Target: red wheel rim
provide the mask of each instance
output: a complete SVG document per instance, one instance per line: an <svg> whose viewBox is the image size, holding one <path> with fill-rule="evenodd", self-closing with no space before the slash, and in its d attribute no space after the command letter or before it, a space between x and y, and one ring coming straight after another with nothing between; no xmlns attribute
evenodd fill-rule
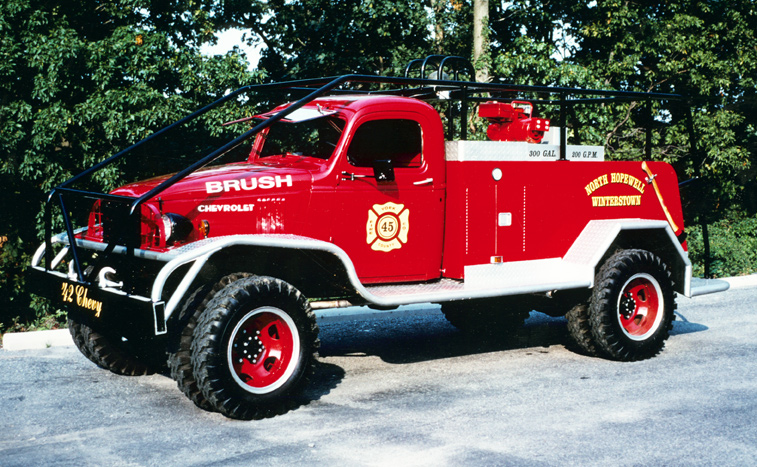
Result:
<svg viewBox="0 0 757 467"><path fill-rule="evenodd" d="M618 299L618 319L624 333L633 340L644 340L658 329L663 315L663 304L661 290L658 281L648 274L636 274L626 282Z"/></svg>
<svg viewBox="0 0 757 467"><path fill-rule="evenodd" d="M228 357L232 375L237 383L248 392L259 394L271 392L285 383L294 371L299 357L299 337L291 317L279 309L265 307L251 311L237 324L229 340Z"/></svg>

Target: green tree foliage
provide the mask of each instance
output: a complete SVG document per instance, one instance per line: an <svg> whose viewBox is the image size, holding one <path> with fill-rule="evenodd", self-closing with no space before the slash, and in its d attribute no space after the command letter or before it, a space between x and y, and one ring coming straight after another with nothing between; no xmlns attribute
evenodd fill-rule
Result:
<svg viewBox="0 0 757 467"><path fill-rule="evenodd" d="M710 240L710 274L714 277L726 277L757 273L757 215L749 217L737 212L716 221L708 226ZM704 276L705 272L704 265L705 261L704 254L705 250L702 225L695 225L688 228L688 235L689 257L693 264L693 274L698 277Z"/></svg>
<svg viewBox="0 0 757 467"><path fill-rule="evenodd" d="M29 295L24 292L23 269L28 265L31 253L41 239L39 228L44 193L73 175L222 95L227 89L250 83L255 77L247 71L247 63L237 53L211 58L200 56L199 44L213 37L212 10L193 10L191 1L136 0L116 2L95 2L83 0L5 0L0 8L0 186L2 190L3 225L0 229L0 322L7 322L12 317L30 318ZM109 190L123 183L123 167L99 173L94 182L99 189Z"/></svg>
<svg viewBox="0 0 757 467"><path fill-rule="evenodd" d="M698 177L685 191L688 222L713 222L732 207L751 213L757 212L757 189L755 163L757 151L757 83L757 8L752 0L718 1L674 1L670 2L617 0L579 1L516 0L495 5L491 14L492 76L507 82L637 91L671 92L687 96L693 118L695 154L691 154L687 121L689 106L674 106L667 112L654 105L650 111L636 102L622 107L594 109L579 108L568 124L582 129L573 133L579 141L604 145L612 158L641 159L645 145L644 129L652 116L654 158L673 163L682 179Z"/></svg>
<svg viewBox="0 0 757 467"><path fill-rule="evenodd" d="M682 157L683 148L689 144L685 140L685 109L678 109L664 123L670 130L660 135L659 144L668 151L660 155L675 163L680 174L705 177L711 182L699 185L697 195L699 204L704 207L695 213L702 220L713 221L734 203L754 211L754 169L757 118L754 113L757 72L757 8L751 0L719 1L685 1L669 2L629 1L593 1L580 10L575 31L578 46L573 61L585 67L606 86L615 89L673 92L689 96L693 105L694 127L698 152L692 157Z"/></svg>
<svg viewBox="0 0 757 467"><path fill-rule="evenodd" d="M272 81L356 73L393 75L399 73L409 59L426 55L429 50L428 15L422 3L397 0L344 0L335 2L324 0L270 0L264 3L258 2L251 8L260 14L250 14L249 1L226 2L222 15L224 24L250 30L249 42L262 42L265 46L260 64Z"/></svg>

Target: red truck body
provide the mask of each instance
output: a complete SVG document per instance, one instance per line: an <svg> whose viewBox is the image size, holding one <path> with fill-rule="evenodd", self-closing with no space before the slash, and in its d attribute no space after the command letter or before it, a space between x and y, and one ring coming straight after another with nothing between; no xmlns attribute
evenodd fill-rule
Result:
<svg viewBox="0 0 757 467"><path fill-rule="evenodd" d="M455 162L448 162L448 214L456 213L457 222L447 222L445 231L444 269L446 277L462 279L465 265L489 263L493 260L507 262L563 257L590 220L605 219L665 219L663 208L654 190L645 181L646 174L641 168L641 162L587 162L565 161L537 162ZM667 163L649 163L661 182L661 196L667 203L680 234L684 228L676 174ZM503 172L501 181L493 181L492 172L498 169Z"/></svg>
<svg viewBox="0 0 757 467"><path fill-rule="evenodd" d="M363 284L427 281L441 278L464 279L464 266L562 257L590 220L635 218L666 220L661 200L666 200L678 234L684 230L676 174L669 165L659 162L648 163L661 186L659 198L648 183L640 162L594 162L546 160L537 154L549 145L528 145L530 156L538 161L512 161L501 155L520 143L502 142L461 142L488 149L491 154L469 160L445 156L444 136L438 113L427 103L405 97L362 97L315 100L300 111L344 121L343 134L327 159L302 154L259 156L267 133L262 133L253 143L249 161L201 170L163 192L160 197L144 205L158 228L162 213L176 213L190 220L194 227L186 238L170 246L159 240L160 234L144 235L144 248L165 251L205 238L200 227L204 220L210 227L207 237L247 234L285 234L300 235L336 244L349 255ZM394 167L395 180L383 183L372 177L373 167L352 164L347 154L357 129L368 122L385 122L395 120L415 122L422 141L421 150L407 167ZM139 197L167 177L162 177L125 186L112 193ZM91 226L83 238L102 242L94 215ZM491 174L501 172L498 180Z"/></svg>

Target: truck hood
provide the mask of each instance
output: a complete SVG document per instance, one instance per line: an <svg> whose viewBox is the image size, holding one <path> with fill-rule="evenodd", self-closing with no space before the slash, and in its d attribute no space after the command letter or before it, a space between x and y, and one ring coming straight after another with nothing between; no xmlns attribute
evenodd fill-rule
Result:
<svg viewBox="0 0 757 467"><path fill-rule="evenodd" d="M223 198L236 196L240 194L253 195L272 194L295 191L308 191L312 183L312 176L311 171L305 168L283 167L273 167L247 163L237 163L216 167L212 167L201 169L189 175L160 193L159 197L164 201L194 199ZM173 174L168 174L125 185L113 191L112 194L133 197L139 197L169 178Z"/></svg>

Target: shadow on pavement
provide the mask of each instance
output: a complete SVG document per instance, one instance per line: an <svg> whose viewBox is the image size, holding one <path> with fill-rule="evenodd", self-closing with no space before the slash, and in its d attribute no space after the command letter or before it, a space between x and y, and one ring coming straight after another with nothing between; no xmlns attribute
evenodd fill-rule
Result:
<svg viewBox="0 0 757 467"><path fill-rule="evenodd" d="M339 385L345 376L345 372L343 368L333 364L317 361L315 371L311 378L310 382L303 393L303 402L300 406L306 405L310 403L318 400L327 395Z"/></svg>
<svg viewBox="0 0 757 467"><path fill-rule="evenodd" d="M680 311L676 311L676 319L673 323L673 329L671 330L670 335L679 335L705 331L709 329L707 326L701 324L690 322Z"/></svg>
<svg viewBox="0 0 757 467"><path fill-rule="evenodd" d="M514 336L493 337L470 335L457 330L442 317L406 318L396 318L383 320L355 321L321 326L321 346L320 355L324 357L337 356L341 357L352 356L357 357L376 356L389 363L410 363L507 350L533 348L545 349L553 345L564 345L569 342L565 318L551 318L540 313L532 312L531 316Z"/></svg>
<svg viewBox="0 0 757 467"><path fill-rule="evenodd" d="M573 342L569 335L565 318L554 318L538 312L532 312L530 317L514 336L493 337L470 335L457 330L440 315L436 316L397 318L346 322L321 326L321 356L357 357L376 356L389 363L409 363L510 350L534 348L537 352L546 352L550 346L562 346L574 353L585 355ZM705 331L708 327L691 321L677 311L671 335L677 335Z"/></svg>

